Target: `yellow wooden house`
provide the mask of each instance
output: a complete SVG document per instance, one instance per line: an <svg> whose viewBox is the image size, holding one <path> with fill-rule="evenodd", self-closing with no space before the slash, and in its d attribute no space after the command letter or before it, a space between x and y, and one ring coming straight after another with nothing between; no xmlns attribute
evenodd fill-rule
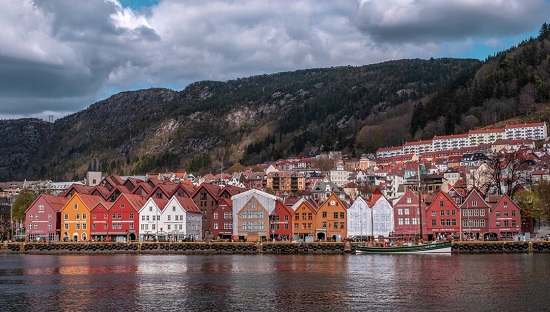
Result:
<svg viewBox="0 0 550 312"><path fill-rule="evenodd" d="M98 203L102 201L102 198L98 196L74 193L61 210L61 234L60 236L62 241L86 241L90 240L90 233L91 225L90 210Z"/></svg>

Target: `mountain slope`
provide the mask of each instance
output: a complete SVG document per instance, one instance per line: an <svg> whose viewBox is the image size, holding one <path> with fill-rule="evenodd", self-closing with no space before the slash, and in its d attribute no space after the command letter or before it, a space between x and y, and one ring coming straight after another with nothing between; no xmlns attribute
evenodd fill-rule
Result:
<svg viewBox="0 0 550 312"><path fill-rule="evenodd" d="M191 170L219 168L221 162L252 164L283 157L304 155L313 147L338 150L357 155L385 145L399 144L406 140L413 107L419 100L428 98L448 82L456 80L462 73L474 74L482 63L476 60L448 59L415 60L394 61L366 66L313 69L250 77L224 82L203 81L192 84L180 92L160 88L121 93L92 105L87 109L58 120L54 124L43 123L35 140L29 140L30 146L21 150L24 154L25 163L7 161L0 168L0 180L50 178L54 180L81 179L92 157L99 158L106 173L131 174L142 174L148 171L183 170ZM5 157L18 141L25 139L6 121L0 121L0 128L9 133L10 140L5 142L1 157ZM21 126L30 121L20 119Z"/></svg>

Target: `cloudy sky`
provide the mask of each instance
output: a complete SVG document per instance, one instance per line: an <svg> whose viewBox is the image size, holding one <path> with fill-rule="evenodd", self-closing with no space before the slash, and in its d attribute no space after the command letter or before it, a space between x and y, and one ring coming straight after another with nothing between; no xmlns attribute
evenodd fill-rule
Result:
<svg viewBox="0 0 550 312"><path fill-rule="evenodd" d="M190 83L202 80L227 80L254 75L309 68L348 65L363 65L404 58L461 57L484 59L489 55L508 48L536 34L543 22L550 22L550 0L283 0L1 0L0 9L0 118L36 117L46 119L51 115L55 118L79 111L118 92L153 87L165 87L180 91Z"/></svg>

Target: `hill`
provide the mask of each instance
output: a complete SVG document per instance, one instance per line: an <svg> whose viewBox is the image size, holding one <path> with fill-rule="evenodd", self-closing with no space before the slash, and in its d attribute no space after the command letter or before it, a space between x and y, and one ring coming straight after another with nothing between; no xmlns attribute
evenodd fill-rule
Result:
<svg viewBox="0 0 550 312"><path fill-rule="evenodd" d="M387 62L368 66L312 69L243 78L225 82L204 81L195 83L178 92L166 89L149 89L117 94L82 111L57 120L52 124L35 120L0 121L0 129L11 139L4 142L0 157L0 180L49 178L55 180L81 179L92 157L99 158L105 172L125 175L170 170L209 171L213 168L219 168L221 162L251 164L292 156L306 155L314 146L326 150L341 150L354 156L385 145L401 143L410 130L408 126L415 103L429 96L448 82L465 73L474 74L481 64L478 60L462 59L437 59L425 60L413 59ZM32 126L36 133L20 130ZM12 155L14 148L19 152L18 156Z"/></svg>

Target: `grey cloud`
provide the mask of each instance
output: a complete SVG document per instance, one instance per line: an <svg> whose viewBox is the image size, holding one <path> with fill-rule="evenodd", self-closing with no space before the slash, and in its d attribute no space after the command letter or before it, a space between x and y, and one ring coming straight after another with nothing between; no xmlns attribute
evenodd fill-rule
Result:
<svg viewBox="0 0 550 312"><path fill-rule="evenodd" d="M543 0L526 1L520 0L496 1L450 1L422 0L405 2L388 0L383 2L371 1L364 1L361 6L354 22L360 31L369 36L376 42L400 44L407 43L419 43L463 40L467 38L481 38L514 35L531 31L542 24L550 10L550 3Z"/></svg>

